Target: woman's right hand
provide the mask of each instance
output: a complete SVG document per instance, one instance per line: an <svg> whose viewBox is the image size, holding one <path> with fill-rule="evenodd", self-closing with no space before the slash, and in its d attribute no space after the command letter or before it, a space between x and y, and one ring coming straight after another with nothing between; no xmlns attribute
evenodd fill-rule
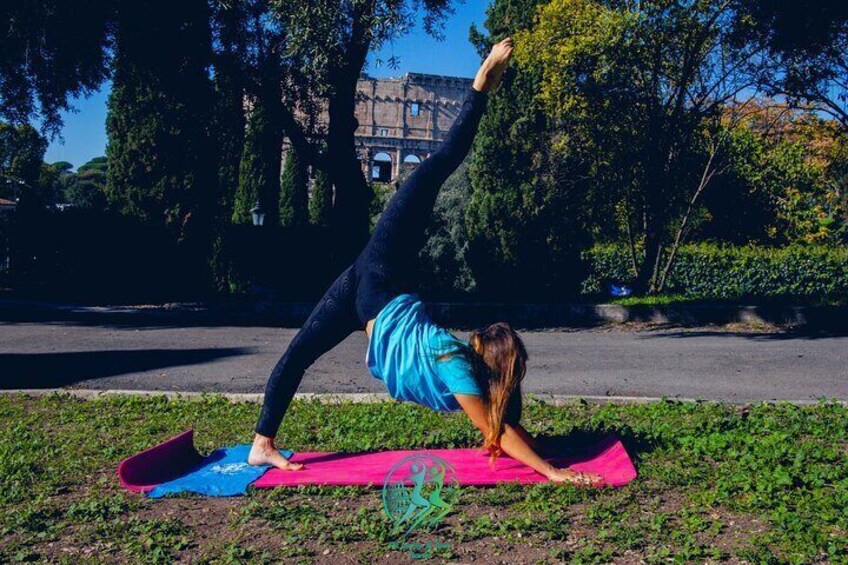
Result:
<svg viewBox="0 0 848 565"><path fill-rule="evenodd" d="M553 482L565 482L573 484L576 486L602 486L604 483L603 479L599 474L582 471L576 471L566 468L554 468L548 472L547 477Z"/></svg>

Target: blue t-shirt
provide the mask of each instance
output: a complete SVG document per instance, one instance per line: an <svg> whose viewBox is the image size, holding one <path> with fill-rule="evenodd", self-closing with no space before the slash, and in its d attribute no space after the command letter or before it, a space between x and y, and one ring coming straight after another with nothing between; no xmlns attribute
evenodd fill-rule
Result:
<svg viewBox="0 0 848 565"><path fill-rule="evenodd" d="M457 411L461 408L455 397L455 393L483 396L474 377L471 366L460 350L469 345L431 322L417 294L400 294L383 307L375 319L366 357L366 363L373 376L384 382L392 398L409 401L440 411ZM448 354L446 360L438 360L439 355Z"/></svg>

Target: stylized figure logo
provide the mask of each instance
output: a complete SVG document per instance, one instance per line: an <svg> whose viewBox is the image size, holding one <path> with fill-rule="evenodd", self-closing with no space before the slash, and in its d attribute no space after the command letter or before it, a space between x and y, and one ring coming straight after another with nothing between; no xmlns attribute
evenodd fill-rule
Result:
<svg viewBox="0 0 848 565"><path fill-rule="evenodd" d="M424 453L411 455L403 458L391 468L385 479L382 493L385 512L394 524L392 535L401 534L405 537L418 527L427 527L435 525L450 512L458 492L458 486L453 465L438 457Z"/></svg>

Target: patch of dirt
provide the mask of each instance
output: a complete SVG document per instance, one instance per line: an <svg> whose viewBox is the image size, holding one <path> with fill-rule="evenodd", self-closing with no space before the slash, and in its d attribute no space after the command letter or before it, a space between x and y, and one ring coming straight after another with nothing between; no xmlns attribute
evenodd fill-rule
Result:
<svg viewBox="0 0 848 565"><path fill-rule="evenodd" d="M747 545L750 538L753 534L759 534L764 532L768 529L767 525L756 517L737 514L721 509L715 512L712 517L721 521L724 525L718 535L706 539L707 535L702 535L700 541L707 543L720 549L730 555Z"/></svg>
<svg viewBox="0 0 848 565"><path fill-rule="evenodd" d="M380 488L348 496L316 495L298 490L258 491L246 497L220 498L191 497L149 500L119 487L112 468L91 476L85 485L70 488L55 496L55 507L63 512L71 503L123 493L132 508L121 520L133 517L141 521L173 520L182 524L188 533L187 545L178 551L178 562L191 563L220 557L232 548L251 552L239 559L253 563L265 556L276 562L349 563L381 564L434 562L507 564L564 563L575 552L593 542L602 548L606 542L599 538L599 528L588 516L592 499L570 505L564 512L560 530L520 534L521 529L501 527L511 519L526 516L526 511L512 508L525 497L519 493L499 505L476 490L458 504L433 532L415 532L399 550L369 532L356 517L361 512L366 525L384 522ZM119 540L112 540L90 524L79 523L66 526L56 535L32 547L44 561L66 559L120 562L130 560ZM723 527L695 533L698 544L718 548L734 563L741 563L733 556L752 534L764 531L766 526L754 517L736 515L720 509L703 519L720 521ZM677 515L691 504L682 492L649 490L619 491L610 505L623 511L636 508L644 515L659 513ZM642 563L658 547L621 549L610 562L624 564ZM450 551L437 553L427 550L446 543ZM270 514L262 514L265 506L274 508ZM285 516L287 509L296 515L292 518ZM668 527L675 527L677 520L673 517ZM305 512L302 522L299 512Z"/></svg>

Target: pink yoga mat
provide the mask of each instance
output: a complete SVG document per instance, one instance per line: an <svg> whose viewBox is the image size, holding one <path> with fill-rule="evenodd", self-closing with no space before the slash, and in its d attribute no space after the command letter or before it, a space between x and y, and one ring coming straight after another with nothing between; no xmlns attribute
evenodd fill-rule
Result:
<svg viewBox="0 0 848 565"><path fill-rule="evenodd" d="M190 429L157 445L124 460L119 464L117 472L122 485L131 491L140 492L148 492L160 483L170 481L187 473L201 461L202 457L195 448L193 442L193 430Z"/></svg>
<svg viewBox="0 0 848 565"><path fill-rule="evenodd" d="M303 452L295 453L291 460L304 463L307 467L299 471L270 470L252 484L258 488L304 485L357 485L382 487L393 467L407 456L415 455L440 457L453 467L455 480L462 485L492 485L502 482L535 483L548 482L547 478L508 456L503 456L497 459L494 469L488 467L489 456L480 449L432 449L369 452L365 453ZM181 477L195 468L202 458L193 445L193 430L188 430L174 437L124 460L118 466L119 480L124 487L137 492L147 492L157 485ZM608 486L624 486L635 478L637 473L624 446L616 436L610 435L597 443L582 450L580 455L550 459L556 466L598 473Z"/></svg>
<svg viewBox="0 0 848 565"><path fill-rule="evenodd" d="M429 450L386 451L364 453L296 452L290 460L303 463L306 467L299 471L270 470L252 484L258 488L304 485L369 485L382 487L392 467L405 457L416 454L436 456L451 464L455 472L455 477L460 485L493 485L503 482L534 483L549 482L547 478L521 463L506 456L498 458L493 471L488 466L489 456L480 449L427 449ZM580 471L595 472L602 476L606 486L624 486L638 476L624 445L612 434L584 451L582 455L549 460L556 465Z"/></svg>

